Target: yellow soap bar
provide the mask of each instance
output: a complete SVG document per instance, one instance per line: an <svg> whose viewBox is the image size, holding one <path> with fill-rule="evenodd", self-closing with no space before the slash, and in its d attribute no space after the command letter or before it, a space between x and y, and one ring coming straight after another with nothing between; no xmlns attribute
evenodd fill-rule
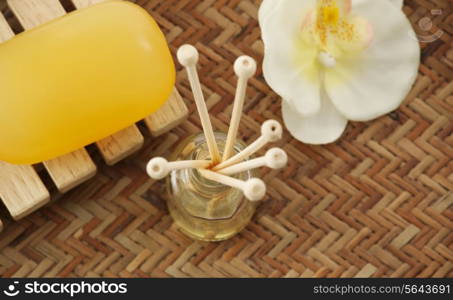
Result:
<svg viewBox="0 0 453 300"><path fill-rule="evenodd" d="M159 109L169 97L175 82L175 66L164 36L156 23L144 9L132 3L120 1L108 1L70 14L19 35L0 45L0 160L15 164L31 164L51 159L78 149L117 132L133 124Z"/></svg>

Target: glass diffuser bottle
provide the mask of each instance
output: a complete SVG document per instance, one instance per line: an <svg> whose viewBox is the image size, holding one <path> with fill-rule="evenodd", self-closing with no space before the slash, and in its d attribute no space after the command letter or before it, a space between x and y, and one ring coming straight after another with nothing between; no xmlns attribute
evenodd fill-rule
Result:
<svg viewBox="0 0 453 300"><path fill-rule="evenodd" d="M256 203L245 198L242 191L207 179L201 175L198 170L191 168L171 171L167 179L167 200L169 212L176 223L184 233L195 239L206 241L220 241L230 238L242 230L249 222L255 211ZM180 143L170 158L173 161L196 160L209 160L210 157L205 137L202 133L189 137ZM256 176L256 171L245 171L232 177L245 181ZM219 149L224 149L226 135L222 133L215 133L216 141ZM246 147L242 142L238 141L234 147L234 152L238 153Z"/></svg>
<svg viewBox="0 0 453 300"><path fill-rule="evenodd" d="M178 50L177 56L179 61L186 69L203 130L200 134L191 136L181 142L168 161L162 157L155 157L147 164L147 171L151 178L158 180L168 177L166 186L168 209L175 222L185 234L195 239L206 241L219 241L227 239L238 233L249 223L256 209L256 202L264 198L266 191L265 183L256 176L256 169L262 167L278 169L286 165L287 159L286 153L281 149L269 149L264 156L249 160L253 155L267 144L282 139L282 127L276 120L268 120L261 125L261 134L254 142L247 146L236 139L245 98L247 82L256 73L256 62L253 58L246 56L239 57L234 64L234 70L238 78L238 87L236 93L228 135L221 133L214 133L198 76L196 66L199 56L197 49L190 45L183 45Z"/></svg>

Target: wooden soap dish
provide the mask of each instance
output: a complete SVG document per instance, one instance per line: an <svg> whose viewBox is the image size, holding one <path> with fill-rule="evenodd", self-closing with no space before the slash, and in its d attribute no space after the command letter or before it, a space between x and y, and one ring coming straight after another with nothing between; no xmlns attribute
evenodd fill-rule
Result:
<svg viewBox="0 0 453 300"><path fill-rule="evenodd" d="M29 165L13 165L0 161L0 197L11 215L16 220L21 219L49 202L50 194L33 166ZM96 172L96 166L85 148L82 148L74 152L42 163L60 192L64 193L94 176ZM7 0L7 4L25 30L30 29L58 17L63 16L66 12L59 0ZM144 138L135 124L96 143L97 147L108 165L113 165L135 152L143 146ZM167 103L158 111L148 117L144 121L153 136L158 136L170 130L186 119L188 115L188 110L176 88ZM0 13L0 42L6 41L14 36L13 32L2 13ZM78 9L100 2L105 0L71 0ZM3 226L0 219L0 232Z"/></svg>

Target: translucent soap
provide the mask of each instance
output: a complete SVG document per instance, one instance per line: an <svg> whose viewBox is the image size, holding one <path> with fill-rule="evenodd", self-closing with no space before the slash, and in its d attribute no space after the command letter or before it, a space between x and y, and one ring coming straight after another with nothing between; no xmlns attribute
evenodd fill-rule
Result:
<svg viewBox="0 0 453 300"><path fill-rule="evenodd" d="M8 41L0 44L0 160L16 164L29 164L44 161L73 151L117 132L133 124L159 109L169 97L175 82L175 69L173 60L164 36L156 23L145 10L132 3L120 1L108 1L70 14L19 35Z"/></svg>

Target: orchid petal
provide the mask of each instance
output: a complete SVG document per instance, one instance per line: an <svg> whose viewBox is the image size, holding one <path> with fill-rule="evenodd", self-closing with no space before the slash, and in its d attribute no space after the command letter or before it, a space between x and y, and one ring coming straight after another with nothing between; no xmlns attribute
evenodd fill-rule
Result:
<svg viewBox="0 0 453 300"><path fill-rule="evenodd" d="M328 97L325 92L321 92L321 107L319 113L311 117L301 117L288 101L283 100L282 107L282 113L284 122L287 128L293 136L300 141L309 144L326 144L331 143L341 137L347 125L348 121L343 115L341 115Z"/></svg>
<svg viewBox="0 0 453 300"><path fill-rule="evenodd" d="M263 0L263 1L259 9L258 16L260 24L260 27L263 28L267 23L265 20L272 14L276 11L278 6L280 6L283 1L279 0Z"/></svg>
<svg viewBox="0 0 453 300"><path fill-rule="evenodd" d="M390 2L399 8L402 9L404 5L404 0L389 0Z"/></svg>
<svg viewBox="0 0 453 300"><path fill-rule="evenodd" d="M271 4L271 0L263 1L263 7L260 11L260 21L262 32L262 36L265 46L265 54L263 66L264 76L267 82L275 92L285 99L291 101L293 107L300 115L309 116L316 114L320 108L319 92L320 86L319 71L317 67L317 53L315 47L305 47L306 41L300 33L303 21L316 4L316 0L290 0L280 1L276 4ZM285 5L278 5L283 2Z"/></svg>
<svg viewBox="0 0 453 300"><path fill-rule="evenodd" d="M335 68L326 70L325 77L325 87L329 96L339 111L347 118L354 121L366 121L377 118L398 108L408 93L416 78L420 59L420 48L417 40L412 38L410 34L413 30L408 20L401 10L396 8L388 1L354 0L352 11L369 21L373 29L373 38L370 45L358 55L357 52L339 59Z"/></svg>

